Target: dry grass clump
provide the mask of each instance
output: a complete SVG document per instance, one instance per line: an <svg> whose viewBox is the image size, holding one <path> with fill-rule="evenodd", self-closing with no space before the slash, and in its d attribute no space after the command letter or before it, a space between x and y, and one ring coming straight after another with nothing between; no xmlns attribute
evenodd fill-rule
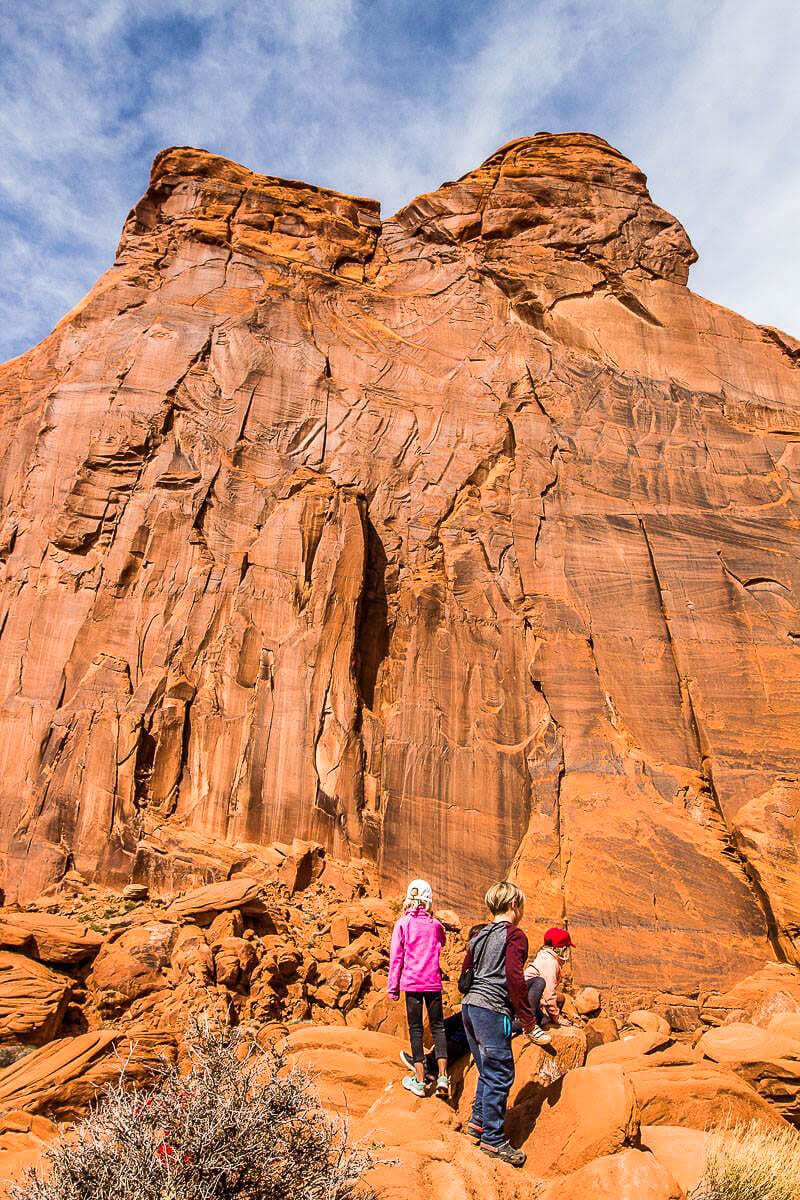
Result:
<svg viewBox="0 0 800 1200"><path fill-rule="evenodd" d="M166 1063L155 1086L147 1089L129 1088L122 1068L120 1078L73 1133L46 1152L42 1169L12 1191L15 1200L288 1200L369 1200L373 1193L359 1181L374 1163L368 1151L348 1143L346 1127L325 1114L308 1074L288 1064L280 1047L264 1048L238 1029L214 1028L206 1021L195 1022L186 1041L192 1064L185 1075Z"/></svg>
<svg viewBox="0 0 800 1200"><path fill-rule="evenodd" d="M792 1129L768 1128L754 1121L713 1132L709 1137L704 1177L692 1194L692 1200L800 1200L800 1136Z"/></svg>

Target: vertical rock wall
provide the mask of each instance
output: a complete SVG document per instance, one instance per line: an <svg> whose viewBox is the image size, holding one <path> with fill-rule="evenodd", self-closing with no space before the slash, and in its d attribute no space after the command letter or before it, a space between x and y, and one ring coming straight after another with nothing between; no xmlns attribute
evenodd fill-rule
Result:
<svg viewBox="0 0 800 1200"><path fill-rule="evenodd" d="M527 889L531 921L568 918L592 980L682 990L745 973L771 950L795 959L800 910L796 837L800 771L798 488L800 477L800 345L701 299L685 287L694 252L680 224L651 202L642 173L599 138L580 134L525 138L381 224L377 203L261 175L199 150L168 150L156 159L149 190L127 221L114 266L43 344L0 369L3 588L0 633L0 832L8 894L27 898L70 865L108 882L158 875L162 862L213 854L213 844L315 838L344 853L376 859L389 889L411 874L431 876L442 900L470 914L488 882L512 869Z"/></svg>

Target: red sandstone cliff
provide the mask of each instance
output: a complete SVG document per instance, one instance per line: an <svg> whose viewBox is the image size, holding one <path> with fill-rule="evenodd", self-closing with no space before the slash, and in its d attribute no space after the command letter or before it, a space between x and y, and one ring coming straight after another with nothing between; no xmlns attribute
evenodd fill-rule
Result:
<svg viewBox="0 0 800 1200"><path fill-rule="evenodd" d="M44 343L0 369L3 593L0 614L0 830L9 896L31 896L70 865L105 883L147 878L156 887L225 872L222 846L311 836L344 853L376 859L390 887L409 874L431 876L442 898L466 914L488 881L514 867L530 896L530 920L568 917L592 980L685 990L742 976L763 961L768 941L795 960L800 916L796 830L800 808L800 527L800 344L697 297L685 285L694 252L680 224L650 201L642 172L596 136L543 134L509 144L464 178L416 200L382 225L376 202L264 176L202 151L172 148L157 157L148 191L127 220L115 265Z"/></svg>

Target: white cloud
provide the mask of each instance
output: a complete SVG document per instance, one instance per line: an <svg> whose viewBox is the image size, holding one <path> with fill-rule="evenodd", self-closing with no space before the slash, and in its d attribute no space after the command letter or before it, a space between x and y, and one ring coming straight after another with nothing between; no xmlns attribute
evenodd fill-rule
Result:
<svg viewBox="0 0 800 1200"><path fill-rule="evenodd" d="M385 212L471 168L511 137L546 128L595 130L630 155L648 172L655 199L682 218L702 255L692 283L706 295L760 320L798 331L800 280L792 204L800 178L797 131L800 99L793 54L800 34L800 7L792 0L764 0L752 6L729 0L610 0L598 6L593 0L402 0L136 0L28 0L4 17L5 56L0 62L0 173L2 352L13 353L43 335L111 260L123 217L145 187L151 156L166 144L196 144L228 155L258 170L297 177L382 199Z"/></svg>
<svg viewBox="0 0 800 1200"><path fill-rule="evenodd" d="M691 285L701 293L762 323L774 324L800 335L800 249L796 234L800 171L800 86L797 73L797 48L800 43L800 6L793 0L763 0L755 5L726 0L698 24L691 53L674 74L669 93L637 113L623 133L627 151L640 159L655 199L681 217L701 256L692 273Z"/></svg>

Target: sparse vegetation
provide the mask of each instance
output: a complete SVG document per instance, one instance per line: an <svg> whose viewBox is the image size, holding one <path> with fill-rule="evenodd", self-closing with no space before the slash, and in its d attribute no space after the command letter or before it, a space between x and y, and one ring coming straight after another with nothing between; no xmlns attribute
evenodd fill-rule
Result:
<svg viewBox="0 0 800 1200"><path fill-rule="evenodd" d="M692 1200L798 1200L800 1196L800 1136L793 1129L767 1128L756 1121L712 1132L708 1145L704 1178L692 1194Z"/></svg>
<svg viewBox="0 0 800 1200"><path fill-rule="evenodd" d="M205 1019L193 1025L187 1040L192 1065L183 1076L175 1066L165 1064L154 1088L130 1089L124 1071L85 1120L47 1152L41 1169L12 1191L15 1200L289 1200L352 1200L369 1200L373 1193L360 1182L374 1161L367 1151L348 1142L346 1126L325 1114L309 1076L287 1062L279 1046L264 1048L238 1029L215 1028Z"/></svg>

